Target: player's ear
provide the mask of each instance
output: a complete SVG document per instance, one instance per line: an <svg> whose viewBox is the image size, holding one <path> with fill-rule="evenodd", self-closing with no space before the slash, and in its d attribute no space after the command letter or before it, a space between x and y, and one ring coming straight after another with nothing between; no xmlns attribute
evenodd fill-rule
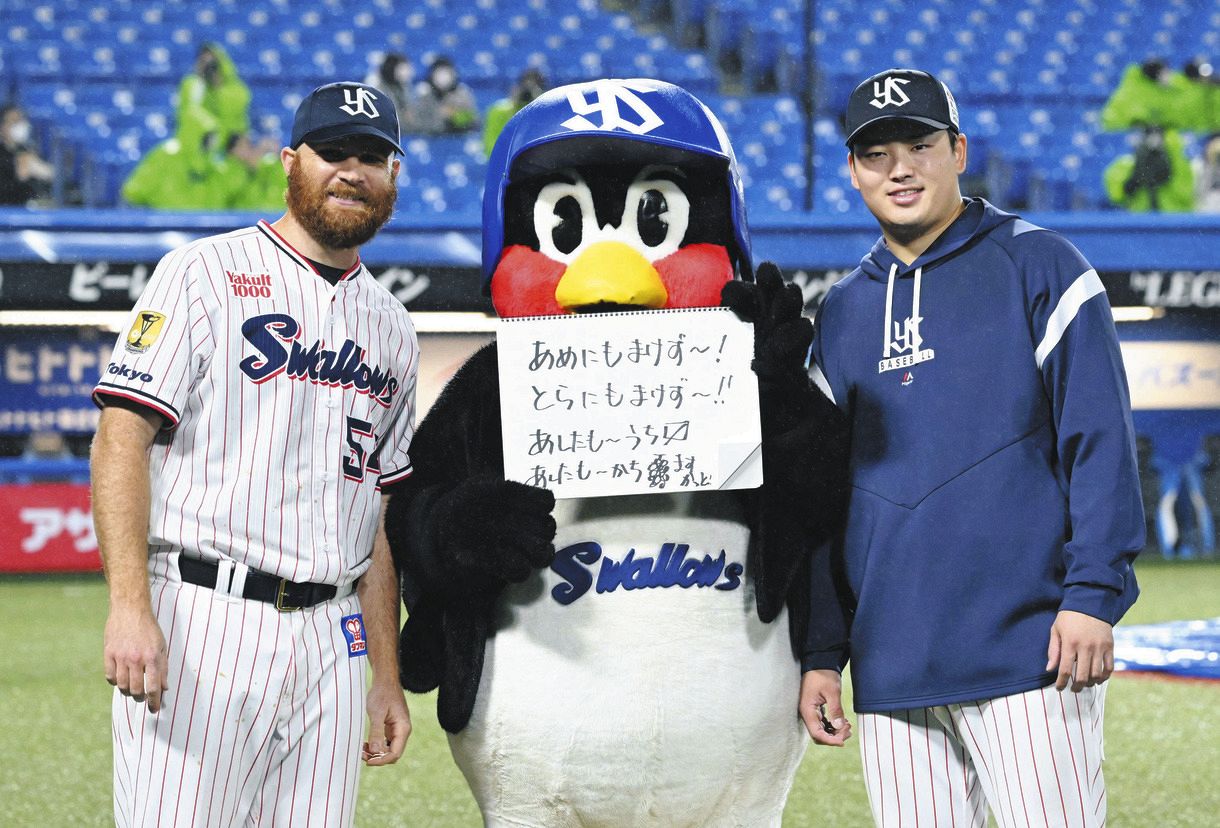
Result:
<svg viewBox="0 0 1220 828"><path fill-rule="evenodd" d="M967 139L964 134L958 133L954 141L953 148L955 156L957 172L960 174L964 172L967 164Z"/></svg>
<svg viewBox="0 0 1220 828"><path fill-rule="evenodd" d="M850 178L852 185L855 189L859 190L860 188L856 173L855 160L856 162L854 149L849 149L847 158Z"/></svg>
<svg viewBox="0 0 1220 828"><path fill-rule="evenodd" d="M297 151L289 147L283 147L280 154L281 162L286 175L290 173L292 168L295 163L297 155Z"/></svg>
<svg viewBox="0 0 1220 828"><path fill-rule="evenodd" d="M391 178L396 181L400 173L401 167L401 159L394 157L391 166Z"/></svg>

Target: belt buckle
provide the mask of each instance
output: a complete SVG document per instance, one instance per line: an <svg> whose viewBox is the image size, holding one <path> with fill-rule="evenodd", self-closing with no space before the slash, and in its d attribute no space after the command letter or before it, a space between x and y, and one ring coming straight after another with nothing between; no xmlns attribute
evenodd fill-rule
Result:
<svg viewBox="0 0 1220 828"><path fill-rule="evenodd" d="M279 612L291 612L300 611L303 607L289 605L284 603L286 588L289 583L286 579L280 578L274 605Z"/></svg>

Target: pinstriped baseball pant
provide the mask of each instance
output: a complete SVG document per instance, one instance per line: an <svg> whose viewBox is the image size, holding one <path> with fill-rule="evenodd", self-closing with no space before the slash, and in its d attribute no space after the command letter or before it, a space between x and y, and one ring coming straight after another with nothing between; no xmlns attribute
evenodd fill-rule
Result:
<svg viewBox="0 0 1220 828"><path fill-rule="evenodd" d="M859 716L862 761L871 810L877 826L986 826L989 811L1001 828L1028 826L1065 826L1089 828L1106 824L1106 793L1102 771L1103 748L1102 727L1106 684L1076 692L1058 691L1052 686L988 700Z"/></svg>
<svg viewBox="0 0 1220 828"><path fill-rule="evenodd" d="M360 610L356 594L297 612L280 614L271 604L225 596L212 589L153 576L152 602L168 643L169 688L157 715L115 690L112 708L114 759L114 814L116 826L292 825L303 828L351 825L355 809L366 684L366 658L349 658L339 619Z"/></svg>

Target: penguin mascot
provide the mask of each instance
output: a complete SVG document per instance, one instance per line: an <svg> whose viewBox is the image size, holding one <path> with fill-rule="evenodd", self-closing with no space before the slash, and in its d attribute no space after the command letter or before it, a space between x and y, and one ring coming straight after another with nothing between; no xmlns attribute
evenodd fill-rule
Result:
<svg viewBox="0 0 1220 828"><path fill-rule="evenodd" d="M800 292L766 264L753 282L741 178L724 130L706 105L678 86L652 79L594 81L552 89L509 120L490 157L483 207L483 270L486 288L500 317L727 305L755 327L753 368L759 379L764 483L759 489L650 494L558 500L550 491L504 480L496 342L477 352L458 370L418 428L412 446L413 474L388 502L387 531L409 612L400 637L401 680L414 693L438 688L438 717L488 826L777 826L807 739L797 714L801 651L808 620L811 558L837 527L846 501L846 427L836 408L810 383L805 363L812 333ZM639 574L691 565L718 577L631 580ZM626 562L632 573L607 589L598 572Z"/></svg>

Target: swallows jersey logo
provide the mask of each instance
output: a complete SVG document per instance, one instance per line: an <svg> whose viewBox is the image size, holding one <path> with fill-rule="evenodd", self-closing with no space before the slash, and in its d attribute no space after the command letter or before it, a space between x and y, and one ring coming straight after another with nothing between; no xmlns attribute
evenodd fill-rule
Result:
<svg viewBox="0 0 1220 828"><path fill-rule="evenodd" d="M634 85L628 82L609 80L599 80L568 92L568 101L575 115L561 124L571 130L596 130L605 131L622 130L639 135L647 134L665 123L652 108L640 98L637 93L645 94L657 91L642 85ZM586 117L593 114L600 114L600 126ZM595 97L591 102L587 96L591 91Z"/></svg>

